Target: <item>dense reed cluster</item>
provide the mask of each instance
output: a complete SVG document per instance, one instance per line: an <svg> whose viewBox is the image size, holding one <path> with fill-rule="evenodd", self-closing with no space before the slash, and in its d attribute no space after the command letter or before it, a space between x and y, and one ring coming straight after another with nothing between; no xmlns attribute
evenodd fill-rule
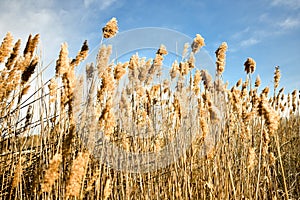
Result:
<svg viewBox="0 0 300 200"><path fill-rule="evenodd" d="M223 42L216 51L216 73L214 78L204 69L198 69L195 63L195 55L205 45L203 37L198 33L190 45L186 44L180 60L175 60L169 68L168 77L163 72L163 61L168 52L167 47L163 45L159 46L153 59L140 58L138 54L133 54L127 62L121 63L112 61L112 46L101 45L94 63L87 63L85 74L77 75L74 70L88 57L89 46L86 40L73 60L69 56L67 43L62 44L55 65L56 74L50 80L42 81L43 67L37 52L39 41L39 35L29 36L24 51L20 53L21 39L15 42L11 34L7 33L0 47L1 80L0 93L0 199L285 199L297 199L300 195L300 155L300 102L299 91L295 90L290 94L286 94L283 87L277 92L280 82L280 68L275 66L273 94L269 87L260 88L261 80L258 75L253 85L251 79L257 66L253 58L249 58L244 62L245 79L240 79L231 88L223 82L222 74L225 70L227 43ZM148 157L146 165L141 162L133 163L132 158L124 157L124 166L118 162L121 155L156 155L172 144L176 144L175 153L163 154L164 157ZM114 37L118 30L117 20L113 17L102 29L102 39ZM115 149L122 149L123 154L119 154ZM152 166L150 161L157 163Z"/></svg>

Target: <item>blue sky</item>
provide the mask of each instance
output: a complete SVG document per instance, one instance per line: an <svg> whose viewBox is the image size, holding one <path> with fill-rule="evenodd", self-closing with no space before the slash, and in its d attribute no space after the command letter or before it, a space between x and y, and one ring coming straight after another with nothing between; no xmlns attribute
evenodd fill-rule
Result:
<svg viewBox="0 0 300 200"><path fill-rule="evenodd" d="M248 57L252 57L257 62L257 67L254 77L259 73L262 79L262 86L272 86L274 66L279 65L282 73L281 86L285 86L287 92L300 88L300 65L298 60L300 56L299 48L300 44L300 0L242 0L238 1L228 0L183 0L179 1L175 0L162 1L154 0L150 1L144 0L75 0L71 1L51 0L41 0L37 1L31 0L0 0L0 38L4 37L8 30L17 38L21 38L25 42L29 33L40 33L42 42L41 49L45 64L49 64L50 60L57 59L61 42L68 42L70 54L74 58L83 41L87 38L91 50L99 45L101 34L101 29L111 17L116 17L119 22L119 32L126 31L134 28L153 27L169 28L185 34L192 38L198 33L204 37L206 44L205 48L213 59L215 59L215 51L224 40L228 43L227 61L223 78L233 84L240 78L246 79L243 64Z"/></svg>

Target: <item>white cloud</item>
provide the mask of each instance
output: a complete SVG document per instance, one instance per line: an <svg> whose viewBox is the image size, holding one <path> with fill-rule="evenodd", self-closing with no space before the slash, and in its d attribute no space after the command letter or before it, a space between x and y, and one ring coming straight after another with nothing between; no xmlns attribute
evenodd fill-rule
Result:
<svg viewBox="0 0 300 200"><path fill-rule="evenodd" d="M95 0L84 0L84 5L87 9L94 1L95 3Z"/></svg>
<svg viewBox="0 0 300 200"><path fill-rule="evenodd" d="M245 47L251 46L256 44L260 42L258 39L252 37L252 38L247 39L240 42L240 46Z"/></svg>
<svg viewBox="0 0 300 200"><path fill-rule="evenodd" d="M291 17L287 18L283 21L279 23L279 26L284 29L291 29L299 27L300 23L299 19L295 18L289 18Z"/></svg>
<svg viewBox="0 0 300 200"><path fill-rule="evenodd" d="M87 8L93 5L95 5L101 10L102 10L106 9L113 5L116 1L117 0L84 0L84 6Z"/></svg>
<svg viewBox="0 0 300 200"><path fill-rule="evenodd" d="M296 9L300 8L300 0L272 0L271 5L276 6L286 6L291 8Z"/></svg>
<svg viewBox="0 0 300 200"><path fill-rule="evenodd" d="M234 39L239 39L245 36L245 34L248 34L250 30L250 27L246 27L246 28L238 32L234 33L231 37Z"/></svg>
<svg viewBox="0 0 300 200"><path fill-rule="evenodd" d="M5 0L0 2L0 36L2 39L7 32L11 32L15 39L16 40L20 38L24 47L25 43L29 34L35 34L40 33L41 37L41 50L44 57L42 58L45 63L43 64L48 64L50 60L55 59L59 51L60 43L64 41L66 37L65 32L66 32L59 16L55 9L51 9L52 4L51 1L39 1L39 3L35 3L35 1L29 1Z"/></svg>

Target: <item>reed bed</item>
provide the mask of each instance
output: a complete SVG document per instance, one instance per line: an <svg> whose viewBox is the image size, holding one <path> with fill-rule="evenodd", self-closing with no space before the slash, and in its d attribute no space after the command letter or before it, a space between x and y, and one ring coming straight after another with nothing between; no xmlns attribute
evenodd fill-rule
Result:
<svg viewBox="0 0 300 200"><path fill-rule="evenodd" d="M87 57L89 48L86 40L73 60L69 56L67 43L63 43L55 64L56 74L48 81L42 80L43 66L38 55L39 35L29 36L24 51L20 52L21 40L14 41L13 37L9 32L4 38L0 48L1 79L0 94L0 199L296 199L300 197L300 117L300 101L298 89L287 95L282 86L280 90L280 68L275 66L274 73L273 87L260 88L261 78L252 76L257 66L253 58L248 58L244 64L245 76L230 88L224 82L222 74L225 70L227 45L224 41L216 51L216 73L212 76L204 69L197 69L194 56L205 44L204 39L198 33L190 45L186 47L181 60L174 60L167 77L162 75L164 57L168 52L164 45L159 46L154 59L145 60L134 53L128 62L116 63L111 61L112 46L101 45L95 62L87 64L85 74L76 75L75 70ZM138 162L135 167L129 162L127 167L113 166L106 163L114 163L114 153L103 144L109 143L129 154L156 153L162 151L166 145L174 143L175 140L182 151L178 157L174 153L165 165L144 165ZM102 40L113 37L118 31L117 21L114 17L103 29ZM125 157L125 162L133 160Z"/></svg>

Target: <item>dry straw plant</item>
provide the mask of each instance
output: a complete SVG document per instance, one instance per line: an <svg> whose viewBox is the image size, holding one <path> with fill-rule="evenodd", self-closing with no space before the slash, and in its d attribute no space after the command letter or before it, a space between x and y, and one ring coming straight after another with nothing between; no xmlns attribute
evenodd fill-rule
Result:
<svg viewBox="0 0 300 200"><path fill-rule="evenodd" d="M69 57L67 44L63 42L55 66L56 74L49 81L44 81L42 77L44 67L38 54L39 35L30 35L23 51L21 51L21 40L14 41L13 36L8 32L0 47L1 80L0 95L0 199L296 199L300 197L300 144L299 91L295 90L290 94L286 94L283 88L279 89L280 69L276 66L274 74L274 87L260 88L261 80L259 76L254 80L253 73L256 67L255 59L249 58L244 62L245 77L231 87L223 83L227 46L224 41L216 51L216 72L213 77L204 69L198 69L195 65L195 56L205 44L201 35L197 34L191 45L186 45L181 60L174 60L167 77L163 75L163 61L168 52L167 47L160 45L153 59L146 60L135 54L126 62L120 63L111 60L112 46L101 45L95 62L86 65L85 74L76 75L75 70L87 57L89 48L86 40L73 60ZM106 141L125 152L139 154L150 152L159 152L178 138L182 145L192 138L190 145L186 147L178 159L174 159L165 166L157 166L148 171L138 164L140 171L132 171L132 166L118 169L102 161L108 152L114 154L102 145ZM118 30L117 20L113 17L102 30L102 40L114 37Z"/></svg>

